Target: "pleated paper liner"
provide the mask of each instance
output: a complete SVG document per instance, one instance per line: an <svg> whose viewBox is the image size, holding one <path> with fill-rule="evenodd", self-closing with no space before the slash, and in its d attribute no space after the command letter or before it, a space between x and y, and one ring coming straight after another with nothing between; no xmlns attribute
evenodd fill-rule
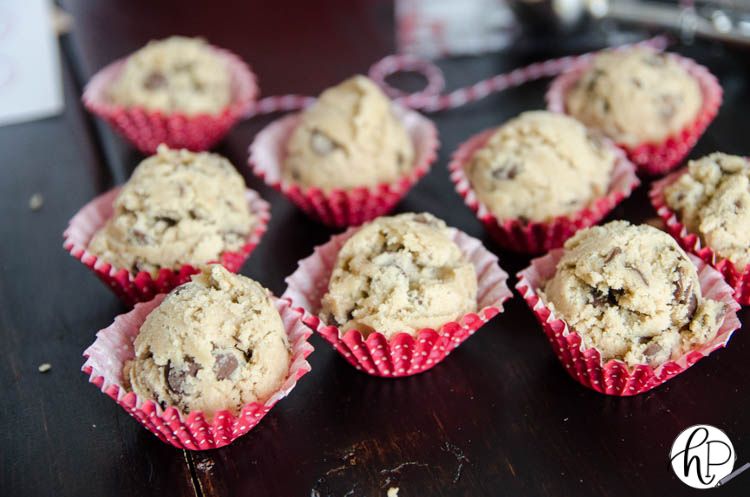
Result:
<svg viewBox="0 0 750 497"><path fill-rule="evenodd" d="M685 225L681 223L674 211L666 204L664 190L670 185L679 179L678 178L689 171L685 168L653 183L649 194L652 204L660 217L664 222L668 232L678 241L683 248L699 257L706 263L711 265L722 274L730 286L734 288L734 297L742 305L750 305L750 264L740 269L731 261L718 255L711 247L703 246L700 237L694 233L690 233Z"/></svg>
<svg viewBox="0 0 750 497"><path fill-rule="evenodd" d="M178 269L161 268L156 277L145 271L133 274L129 269L114 267L86 250L93 236L111 218L113 211L113 203L122 187L117 187L91 200L73 217L63 235L64 241L63 247L74 257L91 269L110 289L128 305L151 300L156 294L168 292L175 287L190 280L191 275L197 273L199 269L188 264L182 266ZM256 223L242 248L236 252L224 252L221 256L219 262L230 271L237 272L260 241L267 228L270 217L270 206L255 191L247 189L245 195L251 211L255 215Z"/></svg>
<svg viewBox="0 0 750 497"><path fill-rule="evenodd" d="M690 151L717 114L722 102L722 89L715 76L704 67L692 60L673 53L665 54L680 64L699 84L703 99L702 105L694 121L679 132L658 143L643 143L636 146L618 144L627 154L631 161L637 165L640 172L650 175L665 174L676 166ZM580 61L553 81L546 96L549 110L566 114L565 96L576 82L591 65L591 57Z"/></svg>
<svg viewBox="0 0 750 497"><path fill-rule="evenodd" d="M327 192L315 187L307 188L285 181L282 174L288 142L300 119L300 114L288 115L270 124L258 134L249 149L249 163L255 174L263 179L270 186L283 193L310 217L326 225L334 227L342 227L359 225L391 211L419 179L425 175L436 158L436 154L439 144L436 127L430 120L418 113L394 104L393 109L396 116L404 125L412 141L415 153L413 169L394 183L383 183L373 187L360 187L348 190L334 190Z"/></svg>
<svg viewBox="0 0 750 497"><path fill-rule="evenodd" d="M704 297L724 302L727 310L723 323L713 339L675 359L653 368L648 365L637 365L631 369L622 361L612 359L603 365L600 354L595 348L583 349L581 337L547 307L536 291L554 275L557 264L563 254L564 249L557 249L540 258L533 259L529 267L518 273L519 280L516 287L534 313L558 358L568 373L581 384L601 393L617 396L631 396L649 391L679 374L718 348L726 346L734 331L741 327L736 312L740 307L732 297L732 290L717 271L694 256L690 256L697 268L702 293Z"/></svg>
<svg viewBox="0 0 750 497"><path fill-rule="evenodd" d="M148 314L161 303L166 295L158 295L149 302L137 304L132 310L115 318L113 324L97 333L96 341L83 353L86 360L81 370L89 377L89 381L114 400L129 414L164 442L183 449L202 450L225 446L252 429L278 401L288 395L301 377L311 370L306 358L314 349L307 341L312 332L302 322L300 312L291 308L288 302L273 297L274 305L280 314L291 346L292 357L288 374L280 388L263 403L255 402L244 405L238 417L226 410L215 413L211 418L198 411L183 414L175 407L162 408L152 399L141 398L133 392L128 392L123 386L122 370L125 363L134 357L134 341Z"/></svg>
<svg viewBox="0 0 750 497"><path fill-rule="evenodd" d="M227 50L212 47L217 56L225 61L231 77L231 101L220 113L188 115L178 112L169 113L135 106L129 107L113 104L108 95L111 86L121 74L127 58L117 60L97 72L85 87L82 100L88 110L104 120L142 152L148 154L155 153L158 145L163 143L172 148L184 148L196 151L207 150L224 137L231 128L254 103L258 93L255 75L245 62Z"/></svg>
<svg viewBox="0 0 750 497"><path fill-rule="evenodd" d="M479 311L467 314L457 320L444 324L438 329L422 329L416 337L404 333L398 334L389 340L382 334L376 331L365 338L358 330L350 330L345 333L335 326L324 323L317 317L321 307L321 300L326 291L337 256L344 243L356 232L358 228L351 228L344 233L333 237L329 242L316 248L311 256L301 261L297 270L287 278L288 288L281 298L290 300L292 305L305 312L304 321L330 343L355 368L375 376L388 377L410 376L432 368L494 316L503 311L503 302L512 296L506 284L508 275L499 267L497 257L485 249L481 242L455 229L451 229L453 240L475 268L478 280L478 293L477 300Z"/></svg>
<svg viewBox="0 0 750 497"><path fill-rule="evenodd" d="M449 166L450 175L456 190L469 208L473 211L496 242L503 248L520 253L539 254L562 246L564 242L579 230L596 224L633 191L640 183L635 173L635 166L625 157L624 153L607 140L604 141L615 153L616 159L609 188L605 196L595 200L586 207L571 215L557 217L545 222L527 221L516 219L501 220L494 216L478 198L466 174L464 167L478 149L484 146L495 130L494 128L482 132L472 137L461 145L454 153Z"/></svg>

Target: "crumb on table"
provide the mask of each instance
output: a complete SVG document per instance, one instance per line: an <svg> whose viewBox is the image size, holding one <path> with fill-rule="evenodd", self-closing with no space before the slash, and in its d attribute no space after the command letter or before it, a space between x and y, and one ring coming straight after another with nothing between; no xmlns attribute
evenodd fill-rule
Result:
<svg viewBox="0 0 750 497"><path fill-rule="evenodd" d="M44 203L44 199L41 193L34 193L30 198L29 202L29 206L32 211L37 211L41 209Z"/></svg>

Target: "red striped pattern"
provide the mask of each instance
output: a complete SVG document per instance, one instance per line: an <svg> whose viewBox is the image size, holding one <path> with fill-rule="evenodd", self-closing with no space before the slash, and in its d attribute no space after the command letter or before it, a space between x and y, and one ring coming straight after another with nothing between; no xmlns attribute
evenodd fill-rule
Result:
<svg viewBox="0 0 750 497"><path fill-rule="evenodd" d="M559 75L579 61L590 58L594 53L588 53L576 56L568 56L535 63L487 78L469 86L456 89L448 93L442 93L445 88L445 78L441 69L431 61L410 55L389 55L372 65L369 71L370 78L378 84L386 94L403 106L428 112L433 112L456 108L480 100L486 96L536 80ZM311 104L315 98L300 95L269 96L256 102L244 115L245 120L258 115L302 109ZM423 89L413 93L406 93L388 83L385 79L400 72L416 72L425 78L426 84ZM662 49L667 46L667 39L661 35L636 44Z"/></svg>

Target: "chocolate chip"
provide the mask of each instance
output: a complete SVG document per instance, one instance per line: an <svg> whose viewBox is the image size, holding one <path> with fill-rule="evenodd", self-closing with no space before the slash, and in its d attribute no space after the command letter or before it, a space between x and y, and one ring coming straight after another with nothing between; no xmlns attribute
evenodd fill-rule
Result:
<svg viewBox="0 0 750 497"><path fill-rule="evenodd" d="M610 263L616 256L622 253L622 249L619 247L614 247L616 248L612 249L605 259L604 262L606 264Z"/></svg>
<svg viewBox="0 0 750 497"><path fill-rule="evenodd" d="M744 208L744 204L741 199L739 199L734 202L734 205L737 211L741 210Z"/></svg>
<svg viewBox="0 0 750 497"><path fill-rule="evenodd" d="M684 302L686 295L690 292L691 288L691 284L688 283L687 288L685 286L683 278L679 278L675 283L675 289L673 294L675 299L680 302Z"/></svg>
<svg viewBox="0 0 750 497"><path fill-rule="evenodd" d="M237 359L232 353L222 353L216 355L213 370L218 381L219 380L223 380L229 378L238 367L239 364Z"/></svg>
<svg viewBox="0 0 750 497"><path fill-rule="evenodd" d="M323 321L330 323L332 319L335 324L338 327L343 327L347 322L351 321L352 317L352 315L351 310L344 319L345 320L341 320L337 317L329 315L327 319L323 319Z"/></svg>
<svg viewBox="0 0 750 497"><path fill-rule="evenodd" d="M687 315L687 319L690 320L693 318L697 309L698 301L697 297L695 293L691 293L688 302Z"/></svg>
<svg viewBox="0 0 750 497"><path fill-rule="evenodd" d="M138 229L131 230L131 234L134 239L138 244L142 245L146 245L152 242L151 238L144 232Z"/></svg>
<svg viewBox="0 0 750 497"><path fill-rule="evenodd" d="M168 361L165 370L166 383L169 389L173 392L179 394L184 393L183 390L184 383L187 376L195 377L201 368L197 363L196 365L194 358L190 356L184 356L183 364L183 368L173 368L171 361Z"/></svg>
<svg viewBox="0 0 750 497"><path fill-rule="evenodd" d="M506 160L499 168L493 169L491 174L494 179L499 180L511 180L515 178L519 173L522 167L520 163L512 160Z"/></svg>
<svg viewBox="0 0 750 497"><path fill-rule="evenodd" d="M319 155L324 156L329 154L336 148L336 144L326 135L318 130L314 130L311 135L310 141L310 145L313 150Z"/></svg>
<svg viewBox="0 0 750 497"><path fill-rule="evenodd" d="M684 303L691 299L691 301L688 306L689 308L689 318L691 318L695 311L695 307L697 306L697 298L693 290L693 285L691 279L684 269L678 269L678 279L675 284L674 298L680 303Z"/></svg>
<svg viewBox="0 0 750 497"><path fill-rule="evenodd" d="M592 304L596 307L600 307L605 306L608 302L608 295L602 294L598 292L596 292L592 294Z"/></svg>
<svg viewBox="0 0 750 497"><path fill-rule="evenodd" d="M184 359L187 368L187 372L189 376L196 377L197 373L201 368L195 361L194 357L189 356L185 356Z"/></svg>
<svg viewBox="0 0 750 497"><path fill-rule="evenodd" d="M638 78L634 77L630 79L636 87L640 89L641 88L643 87L642 81Z"/></svg>
<svg viewBox="0 0 750 497"><path fill-rule="evenodd" d="M648 285L648 282L645 276L639 269L632 265L626 263L625 267L631 270L637 274L643 283L644 285Z"/></svg>
<svg viewBox="0 0 750 497"><path fill-rule="evenodd" d="M592 294L592 304L596 307L603 307L607 305L614 306L618 305L617 297L614 291L610 290L605 294L604 294L596 290Z"/></svg>
<svg viewBox="0 0 750 497"><path fill-rule="evenodd" d="M385 249L386 252L392 252L390 253L400 252L404 250L405 246L400 242L397 241L387 242Z"/></svg>
<svg viewBox="0 0 750 497"><path fill-rule="evenodd" d="M143 262L141 259L137 259L132 263L131 268L131 273L135 274L139 273L144 270Z"/></svg>
<svg viewBox="0 0 750 497"><path fill-rule="evenodd" d="M657 343L652 342L652 343L647 346L644 350L644 355L649 358L653 358L655 356L660 352L663 350L662 346Z"/></svg>
<svg viewBox="0 0 750 497"><path fill-rule="evenodd" d="M592 92L601 76L604 74L604 71L598 68L592 69L591 75L586 87L586 92Z"/></svg>
<svg viewBox="0 0 750 497"><path fill-rule="evenodd" d="M252 359L253 355L253 349L244 350L236 345L234 347L237 351L241 353L245 359L245 361L249 363Z"/></svg>
<svg viewBox="0 0 750 497"><path fill-rule="evenodd" d="M405 166L405 158L401 152L399 150L396 155L396 160L398 169L402 171Z"/></svg>
<svg viewBox="0 0 750 497"><path fill-rule="evenodd" d="M177 224L177 220L173 218L166 216L160 216L155 218L156 221L165 223L168 227L172 227L176 225Z"/></svg>
<svg viewBox="0 0 750 497"><path fill-rule="evenodd" d="M166 78L162 73L158 72L151 72L146 78L144 82L144 87L148 90L154 90L162 88L166 86L167 82Z"/></svg>

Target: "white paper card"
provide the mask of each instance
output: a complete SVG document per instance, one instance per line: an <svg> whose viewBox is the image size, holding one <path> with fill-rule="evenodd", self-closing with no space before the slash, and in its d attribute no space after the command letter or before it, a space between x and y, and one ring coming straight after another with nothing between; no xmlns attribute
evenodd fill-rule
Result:
<svg viewBox="0 0 750 497"><path fill-rule="evenodd" d="M0 125L4 125L46 117L60 113L63 108L63 99L59 55L56 36L52 28L51 15L51 6L48 0L0 0Z"/></svg>

